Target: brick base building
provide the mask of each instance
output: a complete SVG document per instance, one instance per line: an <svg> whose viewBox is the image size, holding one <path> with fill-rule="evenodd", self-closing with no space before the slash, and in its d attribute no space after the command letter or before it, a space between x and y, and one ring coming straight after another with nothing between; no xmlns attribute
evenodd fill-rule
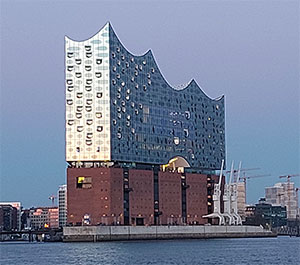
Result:
<svg viewBox="0 0 300 265"><path fill-rule="evenodd" d="M109 168L103 167L97 168L67 168L68 225L148 225L205 224L212 221L201 217L211 212L213 208L212 201L213 183L218 181L218 176L193 173L163 172L157 167L142 169L121 168L111 167Z"/></svg>

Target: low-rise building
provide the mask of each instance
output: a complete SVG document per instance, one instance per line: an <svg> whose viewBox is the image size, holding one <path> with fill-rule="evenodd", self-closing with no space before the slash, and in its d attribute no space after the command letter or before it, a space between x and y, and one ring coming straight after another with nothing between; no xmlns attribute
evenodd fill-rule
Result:
<svg viewBox="0 0 300 265"><path fill-rule="evenodd" d="M243 224L250 225L262 225L267 228L272 228L284 226L287 224L287 213L285 205L284 207L279 205L273 205L266 203L266 201L261 199L258 204L246 206L245 214L246 216L246 220Z"/></svg>
<svg viewBox="0 0 300 265"><path fill-rule="evenodd" d="M35 208L31 208L29 214L32 229L37 230L47 228L57 228L59 227L58 218L58 207L39 207Z"/></svg>

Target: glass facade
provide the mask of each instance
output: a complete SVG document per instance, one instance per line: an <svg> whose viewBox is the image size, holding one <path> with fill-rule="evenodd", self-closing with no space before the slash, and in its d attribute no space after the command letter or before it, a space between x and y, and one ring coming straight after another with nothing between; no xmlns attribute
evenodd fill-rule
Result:
<svg viewBox="0 0 300 265"><path fill-rule="evenodd" d="M224 106L224 97L214 100L205 95L205 94L193 79L185 88L174 88L169 85L162 75L150 50L144 56L134 56L122 45L110 26L109 42L110 46L110 65L111 143L111 160L118 161L157 164L165 164L174 157L180 156L186 159L192 168L217 169L221 167L221 160L225 158L225 129Z"/></svg>
<svg viewBox="0 0 300 265"><path fill-rule="evenodd" d="M225 157L225 134L224 97L214 99L208 98L194 80L183 87L174 88L169 85L162 75L155 61L151 51L141 56L134 56L122 45L108 22L96 35L87 40L81 41L75 41L67 37L65 50L66 68L66 158L69 163L104 161L137 163L155 165L167 164L172 158L179 156L184 158L192 168L197 168L210 170L219 169L222 161Z"/></svg>

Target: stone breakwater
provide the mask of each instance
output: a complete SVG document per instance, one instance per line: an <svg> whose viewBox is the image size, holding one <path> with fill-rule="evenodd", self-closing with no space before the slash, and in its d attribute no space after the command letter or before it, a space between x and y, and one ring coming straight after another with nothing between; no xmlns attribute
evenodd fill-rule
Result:
<svg viewBox="0 0 300 265"><path fill-rule="evenodd" d="M174 239L198 239L221 238L235 238L258 237L276 237L277 235L268 230L266 230L258 226L83 226L79 227L64 227L63 232L63 242L90 242L128 240L151 240Z"/></svg>

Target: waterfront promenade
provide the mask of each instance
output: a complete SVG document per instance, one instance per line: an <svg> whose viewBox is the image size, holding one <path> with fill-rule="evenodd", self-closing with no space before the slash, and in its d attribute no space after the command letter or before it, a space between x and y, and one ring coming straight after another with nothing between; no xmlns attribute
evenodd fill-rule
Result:
<svg viewBox="0 0 300 265"><path fill-rule="evenodd" d="M262 237L274 237L277 235L259 226L82 226L78 227L64 227L63 234L63 242L89 242L106 241L129 240L140 240L173 239L186 239L231 238Z"/></svg>

